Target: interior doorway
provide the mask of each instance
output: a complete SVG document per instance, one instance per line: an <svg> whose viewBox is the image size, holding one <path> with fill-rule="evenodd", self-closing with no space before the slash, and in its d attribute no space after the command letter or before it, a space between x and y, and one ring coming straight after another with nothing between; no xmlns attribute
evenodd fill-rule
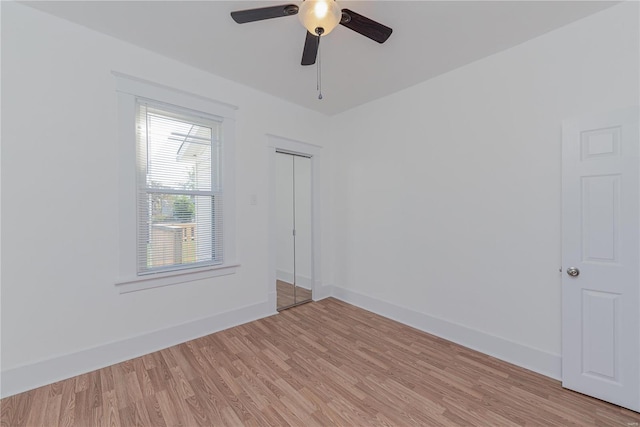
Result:
<svg viewBox="0 0 640 427"><path fill-rule="evenodd" d="M312 300L313 284L312 235L312 192L311 157L286 152L276 151L275 176L276 232L276 276L277 310L282 310Z"/></svg>

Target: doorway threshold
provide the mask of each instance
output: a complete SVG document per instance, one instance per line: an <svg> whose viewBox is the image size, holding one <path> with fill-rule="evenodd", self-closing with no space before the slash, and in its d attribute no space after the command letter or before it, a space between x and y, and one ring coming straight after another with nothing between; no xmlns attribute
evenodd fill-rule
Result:
<svg viewBox="0 0 640 427"><path fill-rule="evenodd" d="M308 300L301 301L296 303L285 306L278 308L277 309L278 312L302 305L308 303L312 302L312 299L308 299Z"/></svg>

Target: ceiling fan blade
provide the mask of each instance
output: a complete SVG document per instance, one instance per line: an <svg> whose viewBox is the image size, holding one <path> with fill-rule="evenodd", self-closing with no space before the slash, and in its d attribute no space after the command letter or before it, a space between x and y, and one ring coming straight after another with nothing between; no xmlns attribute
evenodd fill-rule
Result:
<svg viewBox="0 0 640 427"><path fill-rule="evenodd" d="M391 28L370 19L348 9L342 9L342 18L340 24L373 40L379 43L384 43L389 37L393 31Z"/></svg>
<svg viewBox="0 0 640 427"><path fill-rule="evenodd" d="M287 16L298 14L298 6L293 4L289 4L287 5L283 5L236 11L230 13L235 22L240 24L262 20Z"/></svg>
<svg viewBox="0 0 640 427"><path fill-rule="evenodd" d="M314 35L308 31L307 32L303 52L302 58L301 65L305 66L314 64L316 61L317 54L319 43L319 36Z"/></svg>

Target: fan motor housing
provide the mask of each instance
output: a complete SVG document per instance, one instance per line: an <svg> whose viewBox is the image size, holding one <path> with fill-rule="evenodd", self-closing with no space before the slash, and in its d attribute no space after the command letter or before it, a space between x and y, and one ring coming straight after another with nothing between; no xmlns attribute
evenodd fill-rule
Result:
<svg viewBox="0 0 640 427"><path fill-rule="evenodd" d="M294 5L287 5L284 9L285 16L286 15L293 15L297 14L299 10L298 6Z"/></svg>

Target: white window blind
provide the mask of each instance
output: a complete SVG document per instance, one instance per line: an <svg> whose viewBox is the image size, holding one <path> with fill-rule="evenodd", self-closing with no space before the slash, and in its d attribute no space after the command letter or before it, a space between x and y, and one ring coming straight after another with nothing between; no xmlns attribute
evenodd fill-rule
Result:
<svg viewBox="0 0 640 427"><path fill-rule="evenodd" d="M138 274L143 274L219 264L223 264L223 192L221 178L221 148L222 122L216 117L138 99L136 107L136 124L138 181L138 217L137 256Z"/></svg>

